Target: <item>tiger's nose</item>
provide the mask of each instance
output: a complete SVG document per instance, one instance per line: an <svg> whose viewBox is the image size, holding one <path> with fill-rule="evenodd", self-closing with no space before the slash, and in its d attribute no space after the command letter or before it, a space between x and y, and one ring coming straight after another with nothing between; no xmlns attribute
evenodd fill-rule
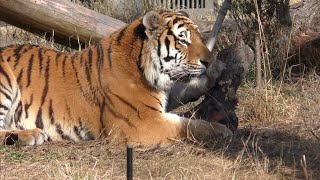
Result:
<svg viewBox="0 0 320 180"><path fill-rule="evenodd" d="M200 63L202 64L207 68L212 64L213 60L210 58L206 59L200 59Z"/></svg>

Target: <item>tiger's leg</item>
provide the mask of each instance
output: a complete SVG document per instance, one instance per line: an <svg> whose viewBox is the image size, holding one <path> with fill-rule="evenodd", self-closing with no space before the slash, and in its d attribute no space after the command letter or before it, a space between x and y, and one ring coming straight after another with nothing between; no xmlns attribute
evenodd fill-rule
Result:
<svg viewBox="0 0 320 180"><path fill-rule="evenodd" d="M14 101L18 95L17 94L18 90L17 89L17 85L16 80L9 66L6 61L4 61L0 56L0 130L8 128L8 123L6 122L9 118L9 113L12 108Z"/></svg>
<svg viewBox="0 0 320 180"><path fill-rule="evenodd" d="M33 129L21 130L17 129L23 129L18 120L21 118L22 111L21 102L21 96L19 88L16 79L13 74L9 66L6 61L5 61L0 58L0 144L12 144L17 141L24 145L30 145L41 144L48 139L47 135L41 130L37 128Z"/></svg>
<svg viewBox="0 0 320 180"><path fill-rule="evenodd" d="M136 142L149 146L157 145L170 144L173 140L188 139L194 139L198 141L205 142L210 139L213 139L219 137L228 137L233 135L232 131L229 130L225 125L214 122L210 122L202 120L194 120L181 117L175 114L165 113L159 116L155 115L154 114L154 118L150 119L146 122L131 126L129 129L122 129L122 131L125 135L127 143L131 144L136 145ZM138 128L131 128L133 127L140 127ZM119 130L115 132L120 132Z"/></svg>
<svg viewBox="0 0 320 180"><path fill-rule="evenodd" d="M166 113L166 117L167 116L170 123L177 128L178 128L179 133L182 138L189 138L191 137L197 140L202 141L208 140L208 138L221 137L229 137L233 135L232 131L224 125L216 122L210 122L198 119L194 120L194 119L185 118L174 114Z"/></svg>
<svg viewBox="0 0 320 180"><path fill-rule="evenodd" d="M22 145L39 145L48 140L48 136L40 129L38 128L34 128L36 129L17 130L4 130L0 131L0 142L2 142L2 144L11 145L17 142L18 142Z"/></svg>

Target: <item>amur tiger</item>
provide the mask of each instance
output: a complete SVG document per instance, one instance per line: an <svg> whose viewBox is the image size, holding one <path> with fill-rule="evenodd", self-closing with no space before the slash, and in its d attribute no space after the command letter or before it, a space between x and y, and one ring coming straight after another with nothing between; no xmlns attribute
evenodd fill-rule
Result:
<svg viewBox="0 0 320 180"><path fill-rule="evenodd" d="M156 11L152 10L125 27L104 38L95 45L79 52L67 53L60 52L32 45L13 45L0 49L0 130L0 137L2 142L8 144L16 138L23 145L39 145L46 141L67 140L79 141L95 139L101 137L110 137L126 143L130 143L134 145L159 145L169 143L173 140L191 136L199 140L216 135L228 136L233 134L226 126L218 123L201 120L193 120L166 112L168 93L173 85L178 82L187 84L194 87L205 87L207 82L206 70L212 63L212 57L210 52L202 42L198 28L189 18L180 13L165 11Z"/></svg>

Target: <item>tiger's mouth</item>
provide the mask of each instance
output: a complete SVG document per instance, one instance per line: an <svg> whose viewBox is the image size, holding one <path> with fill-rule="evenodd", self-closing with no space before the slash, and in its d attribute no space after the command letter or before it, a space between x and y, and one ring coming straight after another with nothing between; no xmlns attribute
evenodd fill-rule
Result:
<svg viewBox="0 0 320 180"><path fill-rule="evenodd" d="M181 74L180 76L176 75L173 75L169 78L172 80L179 82L188 82L194 79L200 79L206 77L207 77L207 72L205 69L204 71L192 72Z"/></svg>

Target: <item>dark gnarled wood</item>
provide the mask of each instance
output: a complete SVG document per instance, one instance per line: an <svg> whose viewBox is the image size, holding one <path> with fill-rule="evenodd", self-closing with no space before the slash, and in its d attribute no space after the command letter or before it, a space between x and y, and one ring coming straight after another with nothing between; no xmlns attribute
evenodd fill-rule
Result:
<svg viewBox="0 0 320 180"><path fill-rule="evenodd" d="M194 114L190 114L189 113L184 114L187 118L192 116L199 119L205 119L209 121L219 122L226 125L228 127L233 131L236 131L238 126L238 118L235 111L237 104L238 100L236 94L237 90L249 69L254 59L254 54L252 50L244 43L241 36L237 36L237 40L235 44L219 52L217 56L217 61L224 64L225 68L220 76L216 80L215 86L211 89L209 91L202 102L197 106L191 112L197 112Z"/></svg>

